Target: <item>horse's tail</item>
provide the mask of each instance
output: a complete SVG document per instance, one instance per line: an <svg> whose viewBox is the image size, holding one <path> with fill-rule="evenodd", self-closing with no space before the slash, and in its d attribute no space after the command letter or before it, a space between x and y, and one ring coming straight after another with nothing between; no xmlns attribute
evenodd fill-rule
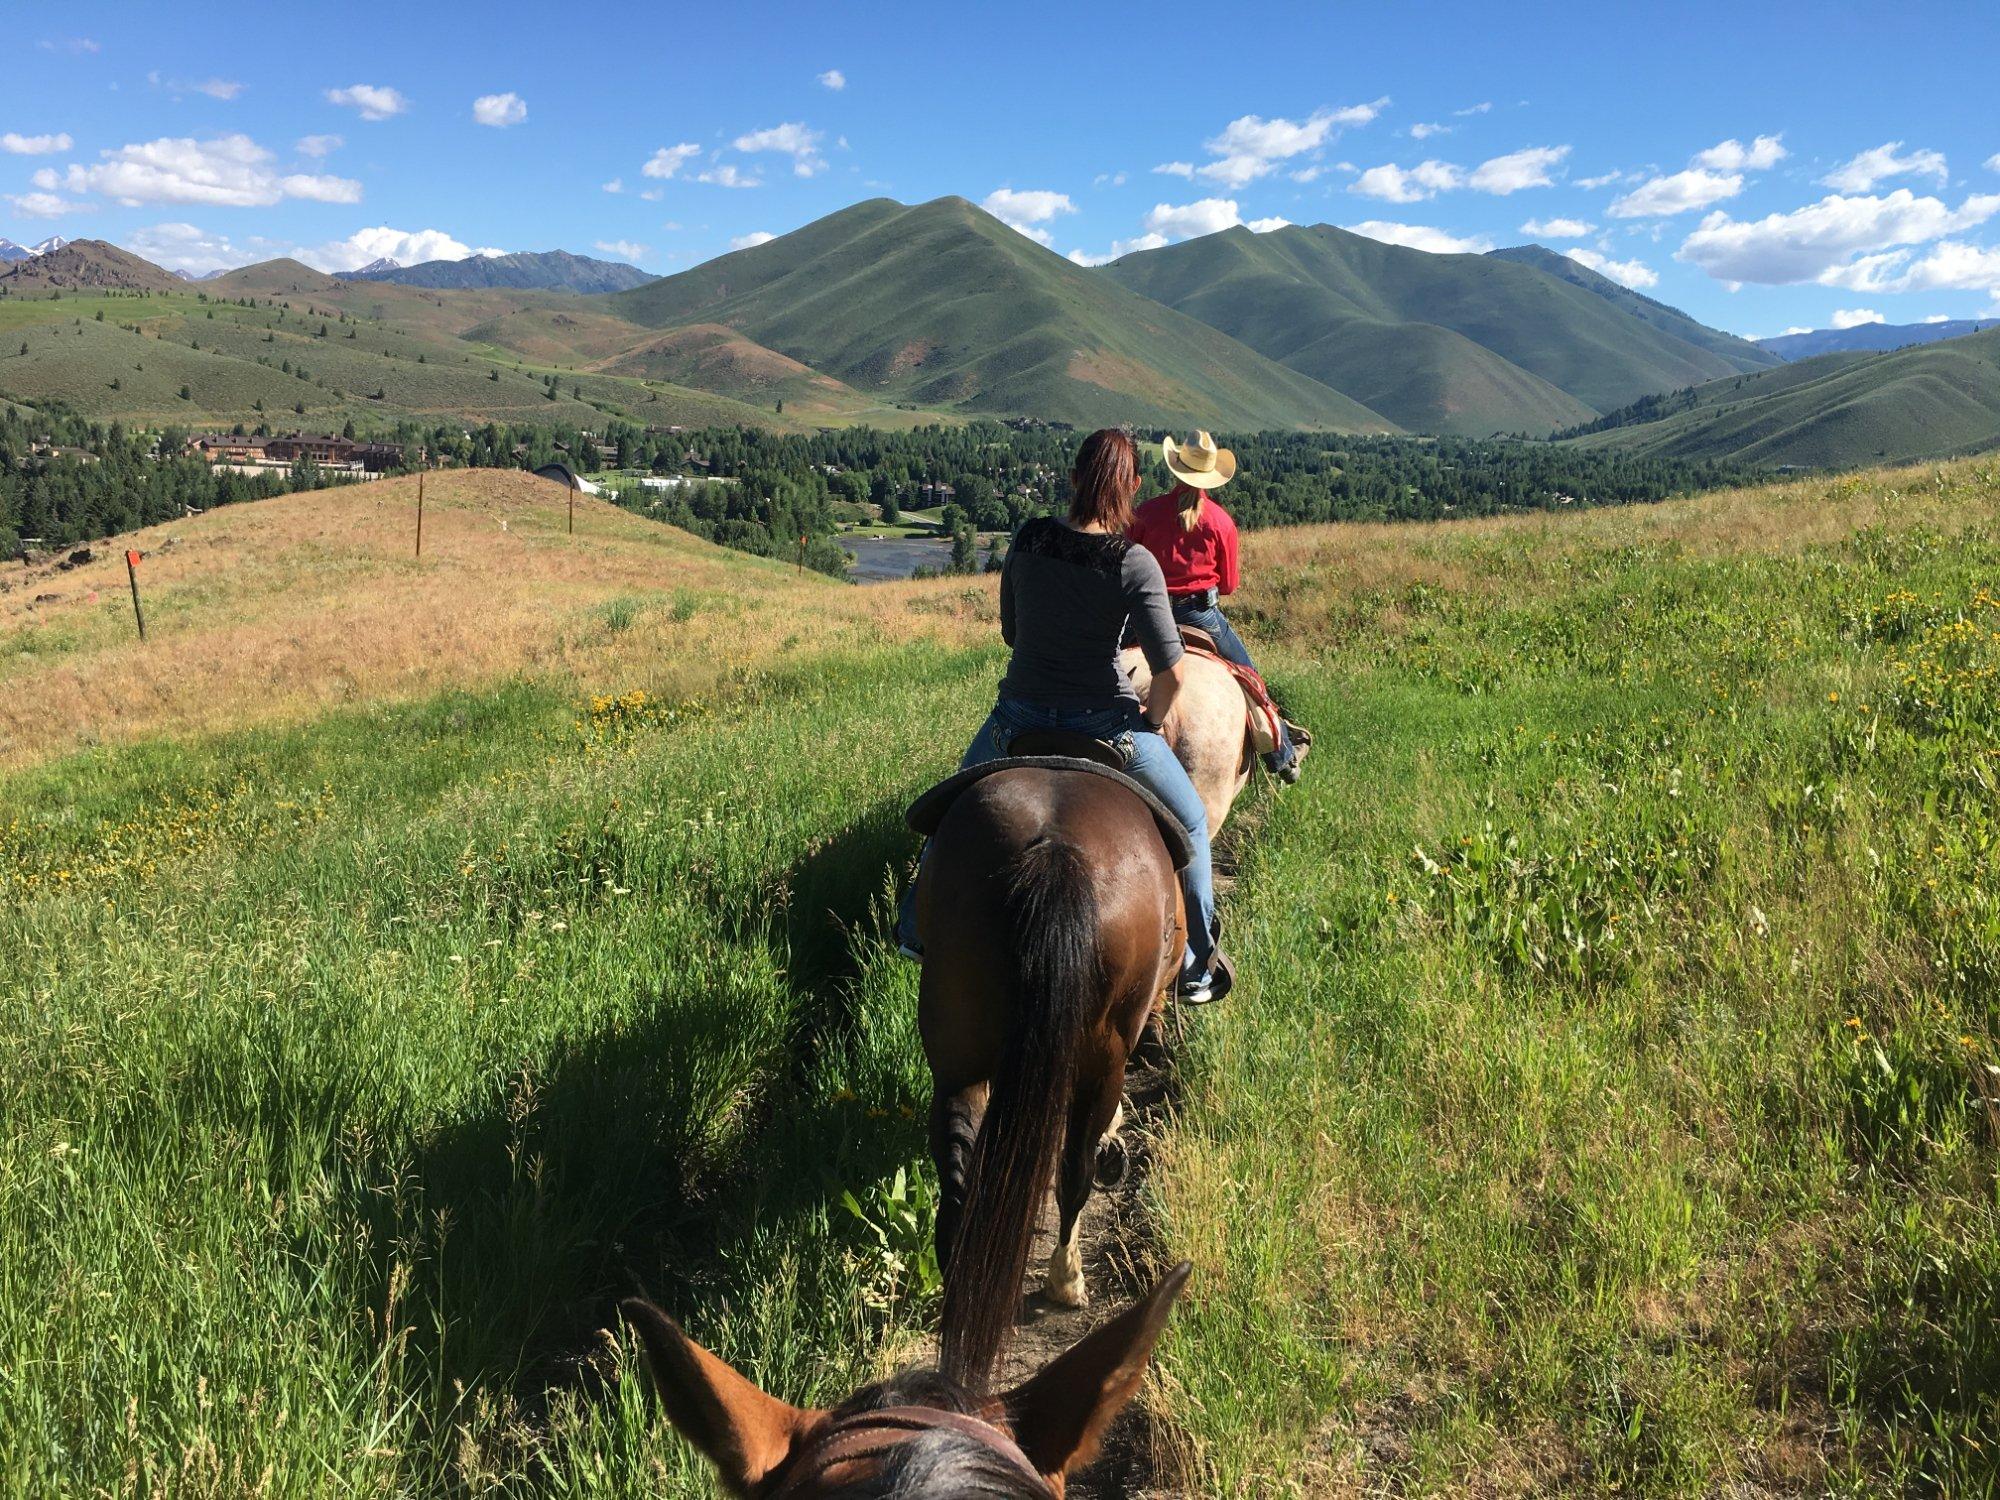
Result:
<svg viewBox="0 0 2000 1500"><path fill-rule="evenodd" d="M1083 1042L1100 987L1096 903L1084 857L1074 844L1046 836L1022 851L1014 860L1007 903L1016 957L1012 1021L972 1155L963 1213L953 1243L944 1296L940 1362L945 1375L981 1392L1011 1332L1037 1220L1067 1120Z"/></svg>

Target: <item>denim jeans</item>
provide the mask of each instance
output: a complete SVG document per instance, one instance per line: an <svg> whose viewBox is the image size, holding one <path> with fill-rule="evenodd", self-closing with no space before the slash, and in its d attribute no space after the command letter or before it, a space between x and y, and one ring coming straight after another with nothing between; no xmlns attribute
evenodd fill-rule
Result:
<svg viewBox="0 0 2000 1500"><path fill-rule="evenodd" d="M1188 949L1183 965L1205 973L1214 947L1215 903L1206 809L1185 769L1160 734L1147 727L1138 709L1126 703L1103 708L1068 708L1000 698L961 759L961 770L1005 756L1007 744L1017 735L1030 730L1061 730L1113 742L1127 755L1127 774L1158 796L1189 833L1192 857L1181 875L1188 917ZM914 879L902 897L897 931L900 942L915 948Z"/></svg>
<svg viewBox="0 0 2000 1500"><path fill-rule="evenodd" d="M1213 638L1220 653L1229 660L1253 671L1257 670L1244 644L1218 606L1202 605L1191 599L1173 601L1173 613L1177 623L1193 626L1208 632ZM1276 749L1265 757L1267 764L1276 771L1294 759L1295 751L1281 715L1278 728L1279 743Z"/></svg>

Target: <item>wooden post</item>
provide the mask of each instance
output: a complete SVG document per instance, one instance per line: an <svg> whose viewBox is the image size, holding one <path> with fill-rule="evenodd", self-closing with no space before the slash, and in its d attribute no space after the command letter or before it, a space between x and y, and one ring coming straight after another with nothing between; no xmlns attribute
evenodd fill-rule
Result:
<svg viewBox="0 0 2000 1500"><path fill-rule="evenodd" d="M416 541L415 554L417 558L421 559L423 532L423 508L425 475L420 471L416 518Z"/></svg>
<svg viewBox="0 0 2000 1500"><path fill-rule="evenodd" d="M799 538L798 568L801 576L805 570L805 563L808 537L803 534Z"/></svg>
<svg viewBox="0 0 2000 1500"><path fill-rule="evenodd" d="M146 637L146 631L136 570L141 555L135 550L127 550L125 555L139 638L144 641Z"/></svg>
<svg viewBox="0 0 2000 1500"><path fill-rule="evenodd" d="M573 485L569 489L568 512L568 533L573 536L574 530L574 509L576 489Z"/></svg>

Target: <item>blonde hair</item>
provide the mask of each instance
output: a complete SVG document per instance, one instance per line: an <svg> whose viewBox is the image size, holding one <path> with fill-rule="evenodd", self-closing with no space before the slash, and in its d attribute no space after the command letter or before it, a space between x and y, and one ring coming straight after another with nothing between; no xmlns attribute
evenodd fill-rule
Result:
<svg viewBox="0 0 2000 1500"><path fill-rule="evenodd" d="M1185 500L1181 502L1178 511L1181 528L1184 532L1191 532L1198 526L1201 519L1205 496L1203 492L1190 486L1182 486L1192 498L1191 503Z"/></svg>

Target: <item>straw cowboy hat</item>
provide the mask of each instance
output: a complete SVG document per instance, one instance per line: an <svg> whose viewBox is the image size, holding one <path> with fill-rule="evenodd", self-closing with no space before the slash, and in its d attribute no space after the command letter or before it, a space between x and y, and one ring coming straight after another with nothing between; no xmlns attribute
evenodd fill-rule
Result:
<svg viewBox="0 0 2000 1500"><path fill-rule="evenodd" d="M1163 462L1177 480L1194 488L1204 490L1217 488L1229 482L1236 472L1236 458L1231 450L1218 448L1208 431L1198 431L1192 442L1178 445L1170 435L1162 440Z"/></svg>

